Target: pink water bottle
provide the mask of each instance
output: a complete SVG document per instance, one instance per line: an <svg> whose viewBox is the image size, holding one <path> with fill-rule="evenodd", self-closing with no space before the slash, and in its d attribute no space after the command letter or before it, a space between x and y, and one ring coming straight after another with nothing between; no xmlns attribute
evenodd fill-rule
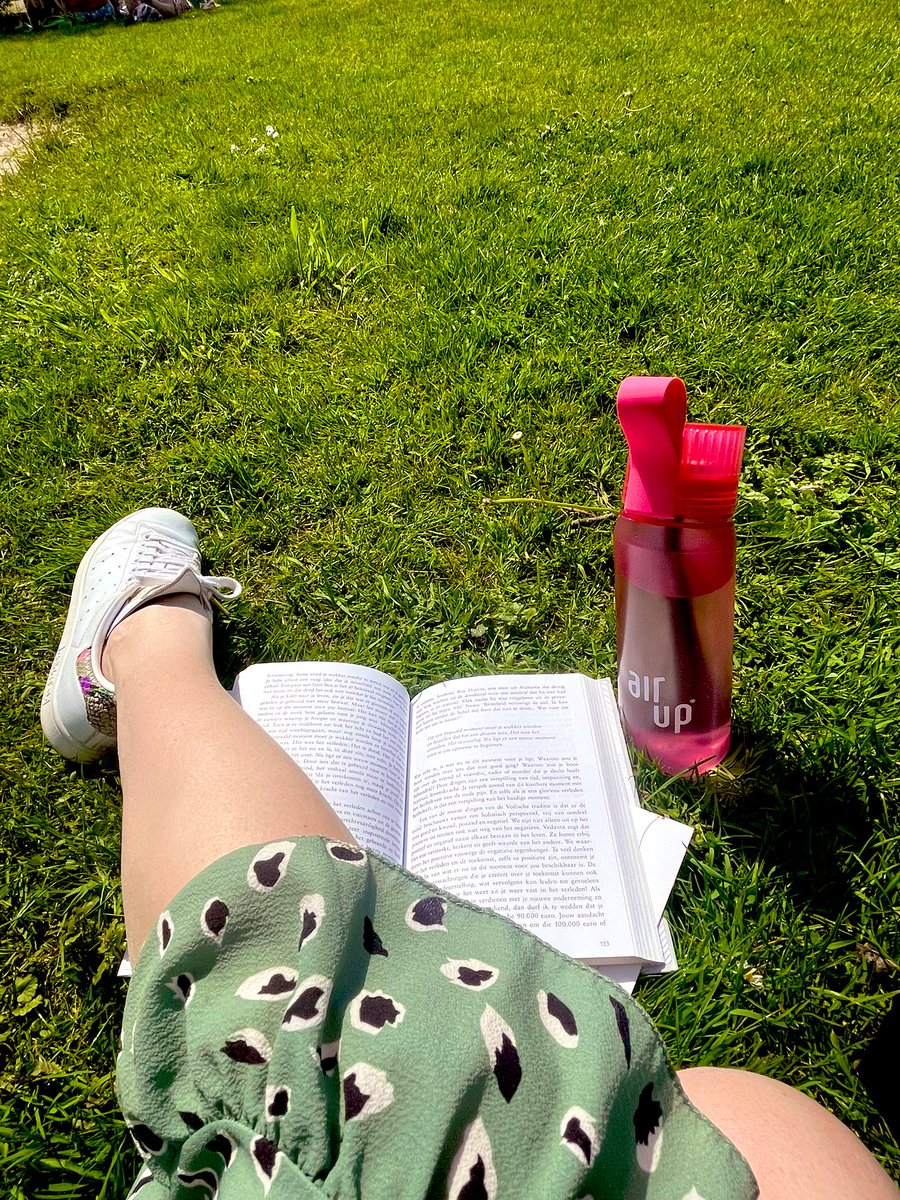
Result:
<svg viewBox="0 0 900 1200"><path fill-rule="evenodd" d="M617 394L617 412L630 449L622 505L614 536L618 665L618 699L627 734L669 775L692 769L705 773L718 764L727 752L730 740L735 561L734 511L746 428L686 423L687 394L680 378L628 377L622 383Z"/></svg>

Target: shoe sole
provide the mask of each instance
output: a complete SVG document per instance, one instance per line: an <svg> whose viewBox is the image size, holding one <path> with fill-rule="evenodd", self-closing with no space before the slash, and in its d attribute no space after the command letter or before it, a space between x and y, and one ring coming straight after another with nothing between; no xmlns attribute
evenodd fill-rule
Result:
<svg viewBox="0 0 900 1200"><path fill-rule="evenodd" d="M74 737L64 725L56 703L54 682L68 660L74 672L74 659L84 647L75 648L73 642L77 615L81 606L86 579L95 555L113 531L124 524L136 521L167 526L174 514L197 534L188 518L169 509L147 508L135 512L115 523L91 544L82 559L76 574L63 633L47 678L41 702L41 724L44 735L52 747L65 758L80 763L93 762L114 745L116 741L97 731L87 741ZM74 649L74 657L68 659Z"/></svg>

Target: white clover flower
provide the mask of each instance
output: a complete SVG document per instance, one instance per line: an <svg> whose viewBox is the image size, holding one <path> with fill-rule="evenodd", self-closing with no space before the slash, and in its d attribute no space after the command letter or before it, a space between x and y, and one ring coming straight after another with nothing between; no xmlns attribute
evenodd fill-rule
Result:
<svg viewBox="0 0 900 1200"><path fill-rule="evenodd" d="M230 148L231 153L235 153L239 151L239 147L236 143L231 143Z"/></svg>
<svg viewBox="0 0 900 1200"><path fill-rule="evenodd" d="M278 131L271 125L267 125L265 129L266 135L271 138L277 138L279 135Z"/></svg>
<svg viewBox="0 0 900 1200"><path fill-rule="evenodd" d="M762 972L745 960L743 966L745 969L743 975L745 982L758 990L765 991L765 981Z"/></svg>

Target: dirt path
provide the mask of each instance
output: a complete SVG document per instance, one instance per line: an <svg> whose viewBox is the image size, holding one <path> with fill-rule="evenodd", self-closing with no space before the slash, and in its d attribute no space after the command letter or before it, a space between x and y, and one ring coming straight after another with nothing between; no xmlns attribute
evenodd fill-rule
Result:
<svg viewBox="0 0 900 1200"><path fill-rule="evenodd" d="M22 124L0 124L0 176L15 173L18 169L21 158L27 151L36 134L30 126Z"/></svg>

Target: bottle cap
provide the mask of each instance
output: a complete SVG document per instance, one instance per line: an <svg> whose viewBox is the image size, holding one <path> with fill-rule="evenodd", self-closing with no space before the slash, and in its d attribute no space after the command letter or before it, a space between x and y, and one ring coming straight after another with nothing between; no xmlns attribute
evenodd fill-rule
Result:
<svg viewBox="0 0 900 1200"><path fill-rule="evenodd" d="M677 377L647 377L627 377L618 388L617 413L630 450L622 500L625 514L660 520L722 520L734 513L746 428L739 426L686 423L687 396L683 382Z"/></svg>

